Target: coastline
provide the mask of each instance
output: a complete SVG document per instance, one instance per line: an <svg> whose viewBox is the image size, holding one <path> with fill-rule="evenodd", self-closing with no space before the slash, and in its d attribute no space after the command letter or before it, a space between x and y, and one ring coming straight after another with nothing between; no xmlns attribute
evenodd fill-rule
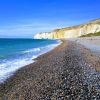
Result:
<svg viewBox="0 0 100 100"><path fill-rule="evenodd" d="M32 100L42 99L40 100L56 99L62 99L60 98L68 99L73 98L76 100L79 98L85 98L83 99L89 98L93 98L93 96L96 96L96 98L100 97L100 95L97 95L100 93L99 89L100 89L97 85L99 82L98 77L95 76L98 75L98 71L100 71L100 59L89 50L81 45L70 41L64 40L62 44L52 50L51 51L39 56L39 57L35 59L37 61L20 69L10 78L4 83L0 85L0 98L3 99L7 98L7 100L15 100L19 99L21 100L25 99L29 100L34 99ZM96 81L97 83L94 82Z"/></svg>
<svg viewBox="0 0 100 100"><path fill-rule="evenodd" d="M14 75L12 74L14 73L21 68L34 62L34 59L38 57L38 56L50 51L51 50L59 45L61 42L57 40L45 40L25 39L4 39L0 41L1 43L0 48L2 48L2 50L0 53L1 56L4 56L4 58L0 57L0 83L2 83L8 78ZM3 45L2 46L3 42L5 46L3 47L2 47ZM8 44L6 43L10 44L9 46L5 44ZM6 51L5 48L8 48ZM12 48L9 47L14 47Z"/></svg>

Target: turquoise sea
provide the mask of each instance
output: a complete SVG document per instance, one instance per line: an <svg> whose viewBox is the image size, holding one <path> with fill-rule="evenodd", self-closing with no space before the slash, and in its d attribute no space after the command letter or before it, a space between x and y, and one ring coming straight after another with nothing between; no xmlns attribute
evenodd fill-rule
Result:
<svg viewBox="0 0 100 100"><path fill-rule="evenodd" d="M0 39L0 82L3 82L4 81L14 73L15 71L24 66L34 62L34 60L33 59L40 55L49 51L61 43L60 42L59 40L46 40L30 39Z"/></svg>

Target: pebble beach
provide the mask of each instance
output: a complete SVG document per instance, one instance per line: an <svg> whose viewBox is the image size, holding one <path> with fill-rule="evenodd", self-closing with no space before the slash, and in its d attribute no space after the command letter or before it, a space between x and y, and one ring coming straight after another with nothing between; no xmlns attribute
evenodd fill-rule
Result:
<svg viewBox="0 0 100 100"><path fill-rule="evenodd" d="M42 55L35 59L35 62L20 69L10 78L5 81L4 83L0 84L0 100L100 100L100 56L99 56L94 53L89 49L82 45L74 41L64 40L63 39L63 43L51 51Z"/></svg>

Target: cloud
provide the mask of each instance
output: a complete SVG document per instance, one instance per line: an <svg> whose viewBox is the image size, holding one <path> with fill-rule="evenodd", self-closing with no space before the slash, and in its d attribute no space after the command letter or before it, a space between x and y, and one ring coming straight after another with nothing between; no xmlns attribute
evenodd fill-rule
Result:
<svg viewBox="0 0 100 100"><path fill-rule="evenodd" d="M4 36L11 36L15 37L13 36L18 37L32 37L35 33L42 32L48 32L53 30L54 29L61 28L73 25L77 23L81 23L77 21L71 21L67 20L69 21L64 22L66 21L61 21L57 22L53 21L54 22L47 21L49 22L42 22L34 21L34 23L30 23L26 24L28 23L22 24L9 25L0 27L0 37L2 34L2 36L6 35Z"/></svg>
<svg viewBox="0 0 100 100"><path fill-rule="evenodd" d="M22 36L20 37L25 36L29 36L30 37L34 34L38 32L46 31L50 31L55 28L57 27L55 26L53 26L49 24L37 24L31 23L33 24L28 24L18 25L14 25L2 27L0 30L0 35L4 35L15 36L20 36L18 37Z"/></svg>

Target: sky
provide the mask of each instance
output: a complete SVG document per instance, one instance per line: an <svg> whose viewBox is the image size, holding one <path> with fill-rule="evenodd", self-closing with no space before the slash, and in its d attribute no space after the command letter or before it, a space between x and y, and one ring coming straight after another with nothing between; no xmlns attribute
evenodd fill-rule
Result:
<svg viewBox="0 0 100 100"><path fill-rule="evenodd" d="M100 18L100 0L0 0L0 38L32 38L34 34L41 32L48 32L53 30L54 29L60 28L77 25L81 24L94 19Z"/></svg>

